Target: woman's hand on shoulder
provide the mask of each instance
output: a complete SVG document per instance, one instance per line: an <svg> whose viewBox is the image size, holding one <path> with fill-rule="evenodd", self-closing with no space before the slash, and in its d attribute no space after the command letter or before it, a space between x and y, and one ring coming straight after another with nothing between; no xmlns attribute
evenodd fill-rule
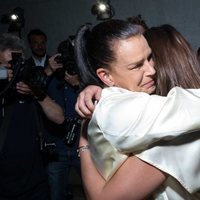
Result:
<svg viewBox="0 0 200 200"><path fill-rule="evenodd" d="M86 118L91 118L92 114L94 110L96 101L99 101L101 96L102 88L98 86L93 85L89 85L82 91L80 93L77 99L77 101L75 107L76 111L81 117Z"/></svg>

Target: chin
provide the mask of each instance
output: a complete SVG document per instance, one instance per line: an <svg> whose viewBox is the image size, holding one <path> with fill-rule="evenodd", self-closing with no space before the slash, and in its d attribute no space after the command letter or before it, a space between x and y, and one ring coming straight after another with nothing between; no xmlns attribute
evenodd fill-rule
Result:
<svg viewBox="0 0 200 200"><path fill-rule="evenodd" d="M152 87L147 89L146 92L146 93L151 94L153 94L155 92L156 88L156 86L152 86Z"/></svg>
<svg viewBox="0 0 200 200"><path fill-rule="evenodd" d="M156 89L156 86L155 86L151 88L150 89L148 93L148 94L152 94L155 93Z"/></svg>

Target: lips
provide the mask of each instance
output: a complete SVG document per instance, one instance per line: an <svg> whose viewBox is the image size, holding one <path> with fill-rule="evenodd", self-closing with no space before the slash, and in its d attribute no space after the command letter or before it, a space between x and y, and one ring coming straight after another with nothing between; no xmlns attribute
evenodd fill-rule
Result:
<svg viewBox="0 0 200 200"><path fill-rule="evenodd" d="M146 83L141 87L143 87L147 88L147 89L152 87L155 86L155 82L156 81L152 80Z"/></svg>

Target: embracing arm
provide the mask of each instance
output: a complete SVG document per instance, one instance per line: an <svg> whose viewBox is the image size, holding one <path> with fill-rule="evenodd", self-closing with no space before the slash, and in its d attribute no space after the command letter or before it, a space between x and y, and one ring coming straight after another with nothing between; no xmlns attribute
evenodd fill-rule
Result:
<svg viewBox="0 0 200 200"><path fill-rule="evenodd" d="M102 88L98 86L94 85L90 85L85 88L85 89L81 91L77 99L77 101L75 107L77 113L83 118L91 118L92 114L94 110L95 106L94 100L97 101L99 101L101 96Z"/></svg>
<svg viewBox="0 0 200 200"><path fill-rule="evenodd" d="M83 151L85 152L80 152L82 179L85 192L88 200L125 200L123 199L130 200L139 200L143 199L147 197L161 185L166 178L165 174L156 168L148 164L133 156L129 157L113 176L110 180L106 182L99 173L96 168L91 157L90 151ZM81 136L80 142L80 146L86 145L87 143L85 139Z"/></svg>

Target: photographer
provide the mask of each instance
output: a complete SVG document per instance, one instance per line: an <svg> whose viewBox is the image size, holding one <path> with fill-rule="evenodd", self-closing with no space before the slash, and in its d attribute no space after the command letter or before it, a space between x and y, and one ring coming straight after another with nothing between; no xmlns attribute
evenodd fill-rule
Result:
<svg viewBox="0 0 200 200"><path fill-rule="evenodd" d="M60 125L64 120L63 110L48 96L44 93L34 92L29 85L19 80L17 83L13 82L13 85L4 93L1 92L0 107L0 178L0 198L5 200L10 199L17 200L49 200L48 184L42 156L40 149L40 142L39 137L42 135L38 133L41 132L39 121L39 113L40 109L43 110L47 117ZM0 81L2 87L13 81L16 74L13 70L13 65L8 61L11 61L13 52L23 53L24 47L23 41L22 41L16 36L8 34L0 35L0 61L2 69L6 69L4 75L7 74L9 78ZM5 76L0 77L5 79Z"/></svg>
<svg viewBox="0 0 200 200"><path fill-rule="evenodd" d="M77 155L77 150L80 131L80 125L81 121L78 115L75 110L75 105L77 97L79 93L79 80L78 75L76 71L76 66L74 61L73 48L71 41L68 39L59 44L58 49L58 53L52 56L49 60L49 65L45 70L47 74L52 76L49 84L48 91L49 96L55 100L63 109L65 113L66 122L64 130L59 129L50 122L48 120L45 126L47 133L47 138L50 143L55 143L56 145L54 151L51 151L47 159L47 169L49 180L50 189L51 195L51 200L68 200L72 198L71 192L69 186L69 179L70 169L74 168L76 172L80 175L80 161Z"/></svg>

